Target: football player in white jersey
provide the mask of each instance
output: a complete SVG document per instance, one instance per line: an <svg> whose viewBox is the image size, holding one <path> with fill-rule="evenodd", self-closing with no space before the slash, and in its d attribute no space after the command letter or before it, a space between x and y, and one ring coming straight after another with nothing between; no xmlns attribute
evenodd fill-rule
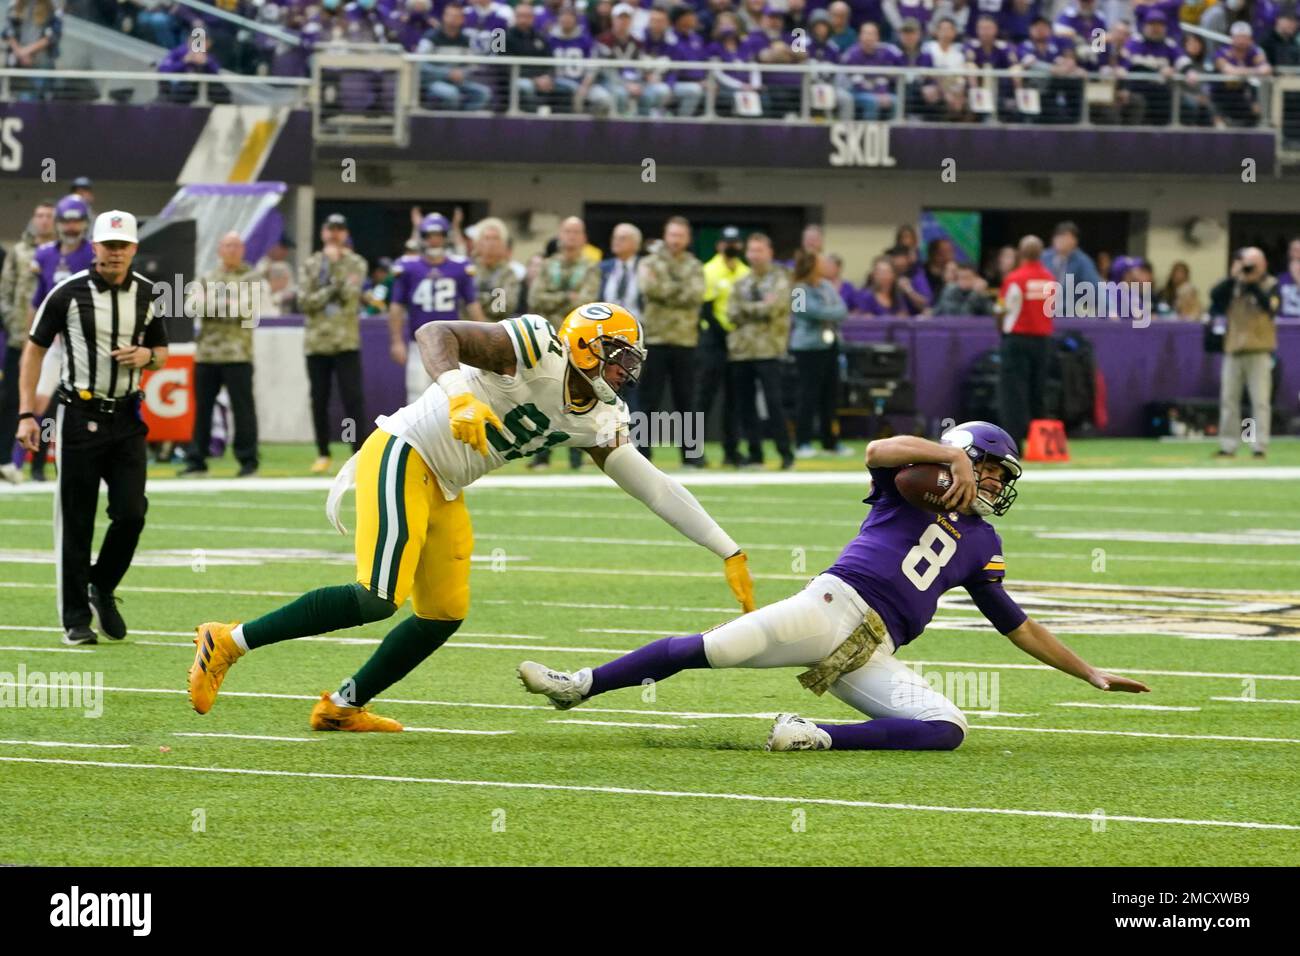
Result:
<svg viewBox="0 0 1300 956"><path fill-rule="evenodd" d="M354 480L357 489L356 580L352 584L316 589L281 608L239 626L212 622L197 627L197 652L188 679L191 704L200 715L211 709L228 668L252 648L390 618L410 595L414 613L392 629L367 662L335 692L322 692L309 721L315 730L401 731L401 723L369 712L366 702L408 674L453 634L468 613L472 529L462 490L482 475L508 462L554 445L582 448L617 484L686 537L723 558L725 578L744 612L754 610L753 586L745 555L681 484L658 470L628 442L628 411L618 392L635 383L646 354L640 324L632 314L615 304L589 303L571 311L557 333L541 316L529 315L493 323L446 321L421 325L415 338L433 385L415 402L377 421L377 428L334 480L326 512L342 534L337 512L342 495Z"/></svg>

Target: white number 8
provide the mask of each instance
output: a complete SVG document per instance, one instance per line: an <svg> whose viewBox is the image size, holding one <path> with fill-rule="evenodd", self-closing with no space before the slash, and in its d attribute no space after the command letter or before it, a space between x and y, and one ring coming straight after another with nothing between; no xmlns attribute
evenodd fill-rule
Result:
<svg viewBox="0 0 1300 956"><path fill-rule="evenodd" d="M942 569L956 552L957 542L938 524L932 524L922 535L917 544L910 549L904 558L901 567L904 574L918 590L925 591L931 586ZM928 562L924 573L917 572L918 567L922 561ZM933 550L936 542L940 545L938 551Z"/></svg>

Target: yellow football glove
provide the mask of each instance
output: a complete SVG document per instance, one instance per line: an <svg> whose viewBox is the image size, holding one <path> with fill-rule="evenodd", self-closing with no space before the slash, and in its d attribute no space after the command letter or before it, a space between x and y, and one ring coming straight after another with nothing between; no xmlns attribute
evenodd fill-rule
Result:
<svg viewBox="0 0 1300 956"><path fill-rule="evenodd" d="M491 424L499 430L503 427L501 421L488 405L477 398L469 391L452 396L449 401L449 414L450 426L453 437L475 449L483 456L488 455L487 425Z"/></svg>
<svg viewBox="0 0 1300 956"><path fill-rule="evenodd" d="M724 560L725 576L734 596L740 604L743 612L747 613L755 610L755 604L753 590L753 579L748 567L747 558L742 550Z"/></svg>

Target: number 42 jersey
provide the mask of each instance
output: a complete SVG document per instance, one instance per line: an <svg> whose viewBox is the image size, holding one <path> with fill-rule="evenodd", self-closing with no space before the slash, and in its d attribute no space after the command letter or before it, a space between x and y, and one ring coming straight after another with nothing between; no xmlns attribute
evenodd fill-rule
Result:
<svg viewBox="0 0 1300 956"><path fill-rule="evenodd" d="M873 506L857 535L826 572L847 582L881 615L897 648L919 636L934 616L940 595L957 586L965 587L981 611L1005 635L1025 621L1026 615L1002 589L1005 566L1000 536L983 517L949 512L939 515L915 507L902 498L894 484L895 468L871 468L872 490L866 502Z"/></svg>
<svg viewBox="0 0 1300 956"><path fill-rule="evenodd" d="M590 447L612 444L620 432L625 432L629 424L628 408L621 400L613 406L591 399L585 405L570 401L566 384L570 367L565 346L542 316L526 315L497 323L505 328L515 352L515 374L509 376L462 365L471 392L494 411L503 424L501 429L488 425L489 448L487 457L451 435L447 396L435 382L418 399L389 416L377 417L376 426L410 443L434 472L447 500L454 500L471 482L509 462L553 446Z"/></svg>

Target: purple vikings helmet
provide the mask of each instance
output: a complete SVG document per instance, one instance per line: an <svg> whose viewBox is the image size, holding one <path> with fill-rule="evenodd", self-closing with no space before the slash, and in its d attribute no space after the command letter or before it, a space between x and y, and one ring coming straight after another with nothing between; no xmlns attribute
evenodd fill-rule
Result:
<svg viewBox="0 0 1300 956"><path fill-rule="evenodd" d="M451 230L450 221L443 215L436 213L432 213L423 217L420 223L419 231L423 244L423 251L434 258L443 258L446 253L446 242ZM443 245L433 246L426 241L431 234L437 234L443 236Z"/></svg>
<svg viewBox="0 0 1300 956"><path fill-rule="evenodd" d="M972 421L955 425L940 437L940 443L964 449L974 466L988 457L1003 468L1004 478L1000 485L992 478L982 479L972 509L982 516L1006 514L1016 497L1015 481L1022 475L1022 467L1019 462L1017 443L1001 428L985 421Z"/></svg>
<svg viewBox="0 0 1300 956"><path fill-rule="evenodd" d="M62 236L61 224L73 222L88 223L90 218L90 209L83 199L74 195L68 195L59 200L55 208L55 219L56 227Z"/></svg>

